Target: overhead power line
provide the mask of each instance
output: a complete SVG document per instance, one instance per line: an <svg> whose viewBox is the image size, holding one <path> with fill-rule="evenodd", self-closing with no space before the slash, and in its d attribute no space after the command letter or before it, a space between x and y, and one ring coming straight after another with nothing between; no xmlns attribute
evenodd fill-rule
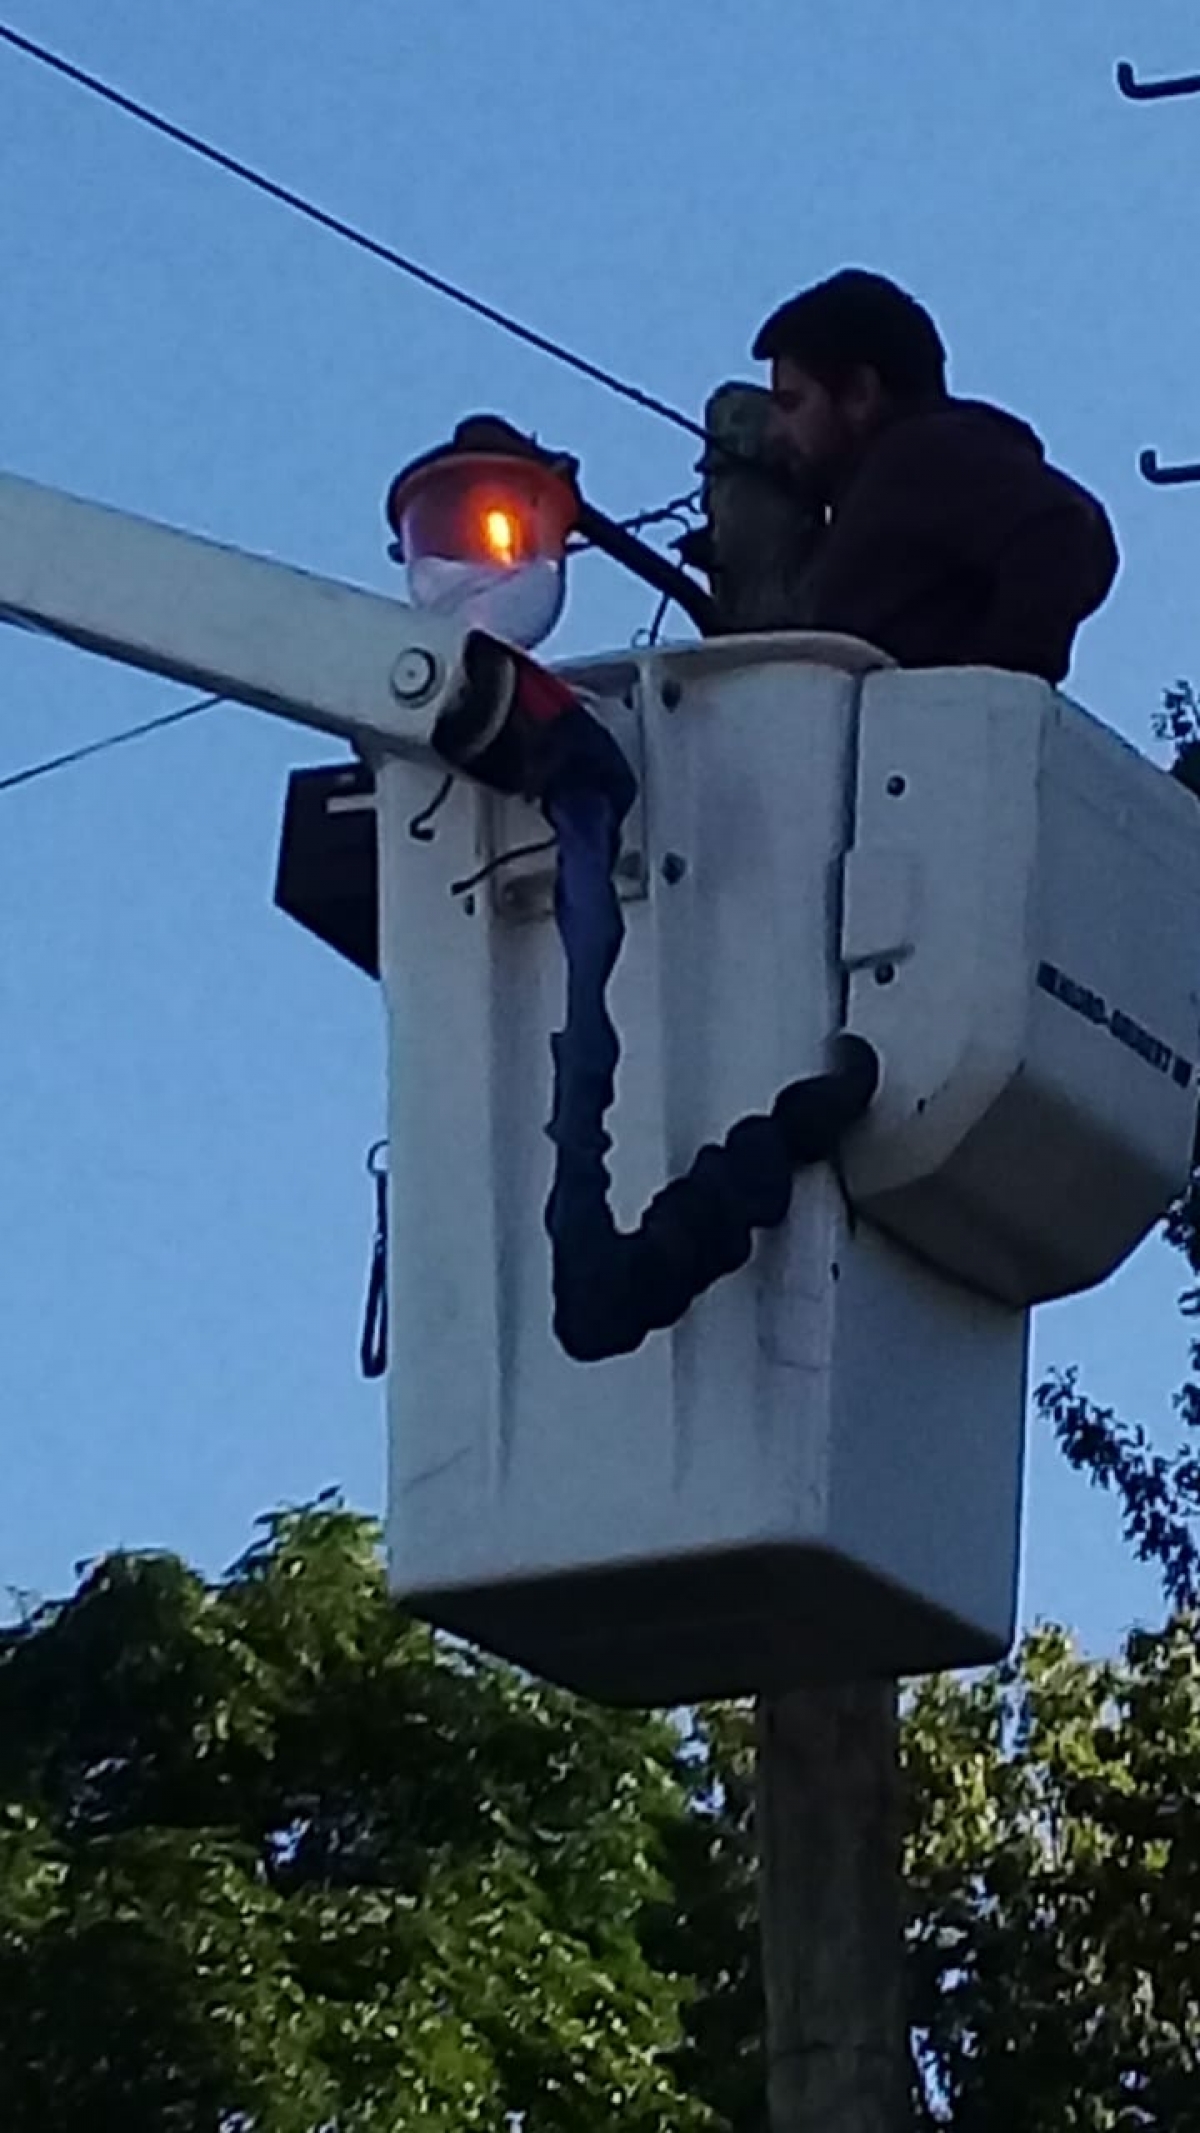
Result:
<svg viewBox="0 0 1200 2133"><path fill-rule="evenodd" d="M94 74L15 29L0 22L0 40L194 154L512 336L692 436L704 440L705 428L665 401L626 380L428 268L139 101Z"/></svg>
<svg viewBox="0 0 1200 2133"><path fill-rule="evenodd" d="M8 791L189 719L225 701L220 695L206 695L141 723L52 757L41 760L13 773L0 777L0 792Z"/></svg>

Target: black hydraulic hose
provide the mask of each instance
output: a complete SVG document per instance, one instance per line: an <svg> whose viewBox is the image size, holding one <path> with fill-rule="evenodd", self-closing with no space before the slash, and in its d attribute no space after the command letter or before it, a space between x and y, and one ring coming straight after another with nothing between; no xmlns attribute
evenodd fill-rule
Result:
<svg viewBox="0 0 1200 2133"><path fill-rule="evenodd" d="M657 1193L634 1232L618 1232L609 1204L610 1177L605 1159L612 1144L604 1123L614 1095L620 1044L607 1007L607 987L624 937L624 921L613 877L622 821L633 797L634 780L612 736L578 707L572 712L560 771L544 792L542 805L559 841L555 910L567 963L567 1009L563 1031L553 1039L554 1101L549 1133L556 1150L555 1174L544 1220L551 1243L555 1331L562 1347L576 1361L594 1361L634 1351L652 1331L676 1324L699 1294L749 1259L755 1230L779 1225L789 1209L795 1172L833 1154L846 1130L866 1112L878 1086L878 1060L869 1043L849 1035L836 1038L829 1071L785 1086L767 1113L744 1118L720 1144L703 1147L686 1175Z"/></svg>

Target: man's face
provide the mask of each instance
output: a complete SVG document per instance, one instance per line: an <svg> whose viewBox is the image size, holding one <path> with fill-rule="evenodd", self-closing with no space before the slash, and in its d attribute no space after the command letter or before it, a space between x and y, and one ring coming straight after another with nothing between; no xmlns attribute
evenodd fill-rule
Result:
<svg viewBox="0 0 1200 2133"><path fill-rule="evenodd" d="M773 359L771 387L775 433L791 458L829 493L851 469L862 447L881 415L883 394L877 374L865 368L855 374L844 389L835 394L790 357L782 356Z"/></svg>

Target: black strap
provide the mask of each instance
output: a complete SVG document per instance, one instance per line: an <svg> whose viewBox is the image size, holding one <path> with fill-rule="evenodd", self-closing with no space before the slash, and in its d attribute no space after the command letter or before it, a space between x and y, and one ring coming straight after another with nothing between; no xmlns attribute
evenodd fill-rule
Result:
<svg viewBox="0 0 1200 2133"><path fill-rule="evenodd" d="M375 1223L364 1320L360 1345L360 1363L363 1377L376 1380L385 1374L388 1362L388 1309L387 1286L388 1223L386 1141L378 1141L369 1149L366 1166L375 1188Z"/></svg>

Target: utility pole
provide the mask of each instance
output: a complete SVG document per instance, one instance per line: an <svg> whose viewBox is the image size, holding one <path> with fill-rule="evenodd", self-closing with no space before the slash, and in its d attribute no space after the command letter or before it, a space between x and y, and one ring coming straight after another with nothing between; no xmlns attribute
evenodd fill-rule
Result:
<svg viewBox="0 0 1200 2133"><path fill-rule="evenodd" d="M760 1699L757 1710L757 1826L762 1959L767 2025L768 2110L771 2133L898 2133L906 2121L907 2060L903 1949L902 1834L896 1682L823 1683ZM715 442L705 461L706 532L700 549L724 629L729 632L803 626L803 572L821 528L818 512L747 466L772 459L769 396L758 386L730 383L717 389L706 409L706 426Z"/></svg>
<svg viewBox="0 0 1200 2133"><path fill-rule="evenodd" d="M896 2133L906 2122L906 2026L903 1952L902 1835L896 1683L823 1683L759 1701L757 1716L757 1826L763 1975L767 2020L768 2109L771 2133Z"/></svg>

